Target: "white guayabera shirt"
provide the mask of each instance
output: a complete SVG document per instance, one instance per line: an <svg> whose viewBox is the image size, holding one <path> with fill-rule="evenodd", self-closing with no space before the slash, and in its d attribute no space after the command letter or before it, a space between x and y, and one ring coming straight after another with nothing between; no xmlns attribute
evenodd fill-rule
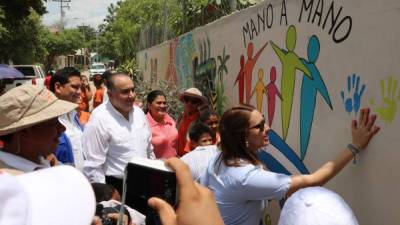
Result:
<svg viewBox="0 0 400 225"><path fill-rule="evenodd" d="M83 172L91 182L96 182L105 183L105 176L111 176L122 179L125 167L131 158L135 156L140 157L155 159L155 157L151 143L151 132L145 115L139 107L134 106L130 112L128 120L113 107L109 100L96 108L89 121L86 125L82 140L83 144L85 160Z"/></svg>

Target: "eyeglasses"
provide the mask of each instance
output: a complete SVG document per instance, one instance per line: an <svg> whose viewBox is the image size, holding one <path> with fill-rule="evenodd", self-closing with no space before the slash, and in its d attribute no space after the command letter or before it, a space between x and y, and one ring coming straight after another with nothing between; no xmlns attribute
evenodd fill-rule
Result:
<svg viewBox="0 0 400 225"><path fill-rule="evenodd" d="M184 96L183 101L186 103L192 102L190 103L194 104L199 104L200 102L200 100L195 98L185 97Z"/></svg>
<svg viewBox="0 0 400 225"><path fill-rule="evenodd" d="M266 123L264 119L260 122L260 123L256 125L249 128L249 130L252 129L256 128L260 130L260 131L264 131L265 129L265 123Z"/></svg>

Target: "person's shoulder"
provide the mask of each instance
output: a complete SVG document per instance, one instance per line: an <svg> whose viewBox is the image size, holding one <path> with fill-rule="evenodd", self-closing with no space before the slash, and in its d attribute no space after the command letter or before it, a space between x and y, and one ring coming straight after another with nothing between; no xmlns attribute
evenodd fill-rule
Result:
<svg viewBox="0 0 400 225"><path fill-rule="evenodd" d="M139 107L135 105L133 107L133 111L135 115L141 116L145 117L145 114L143 110Z"/></svg>
<svg viewBox="0 0 400 225"><path fill-rule="evenodd" d="M223 171L224 176L228 177L232 184L238 184L242 185L245 184L249 177L251 177L256 174L260 172L261 172L261 168L252 164L248 163L241 163L241 165L237 166L225 166L225 167Z"/></svg>

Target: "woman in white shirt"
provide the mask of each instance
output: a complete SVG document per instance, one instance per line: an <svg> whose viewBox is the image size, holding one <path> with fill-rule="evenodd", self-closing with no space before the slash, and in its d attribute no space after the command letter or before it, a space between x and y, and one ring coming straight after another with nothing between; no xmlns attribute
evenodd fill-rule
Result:
<svg viewBox="0 0 400 225"><path fill-rule="evenodd" d="M319 186L324 184L337 174L359 151L365 149L371 139L380 129L374 125L376 119L375 115L369 115L369 109L361 109L359 121L352 121L352 142L338 154L335 159L326 163L314 173L307 175L298 175L290 176L274 173L266 170L258 159L256 154L259 149L269 144L268 135L270 128L266 125L264 117L251 105L241 105L227 110L222 117L219 126L221 138L220 146L221 152L210 163L202 183L214 192L219 209L226 225L256 225L260 224L265 200L274 199L280 199L288 196L301 188L312 186Z"/></svg>

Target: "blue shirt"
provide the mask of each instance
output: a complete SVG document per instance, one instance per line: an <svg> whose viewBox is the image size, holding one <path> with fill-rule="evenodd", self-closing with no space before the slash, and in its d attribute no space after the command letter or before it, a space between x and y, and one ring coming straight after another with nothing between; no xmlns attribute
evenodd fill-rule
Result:
<svg viewBox="0 0 400 225"><path fill-rule="evenodd" d="M263 211L266 205L264 200L279 199L283 198L289 189L291 182L291 177L283 174L274 173L263 169L262 167L247 163L243 161L241 166L235 167L231 166L227 166L222 162L216 162L220 154L217 154L210 162L205 175L201 180L202 184L208 187L214 194L222 217L224 221L225 225L259 225L263 215Z"/></svg>
<svg viewBox="0 0 400 225"><path fill-rule="evenodd" d="M66 132L62 132L61 136L59 138L59 144L55 153L57 160L58 160L64 164L74 165L74 160L72 146L69 139L65 133Z"/></svg>

